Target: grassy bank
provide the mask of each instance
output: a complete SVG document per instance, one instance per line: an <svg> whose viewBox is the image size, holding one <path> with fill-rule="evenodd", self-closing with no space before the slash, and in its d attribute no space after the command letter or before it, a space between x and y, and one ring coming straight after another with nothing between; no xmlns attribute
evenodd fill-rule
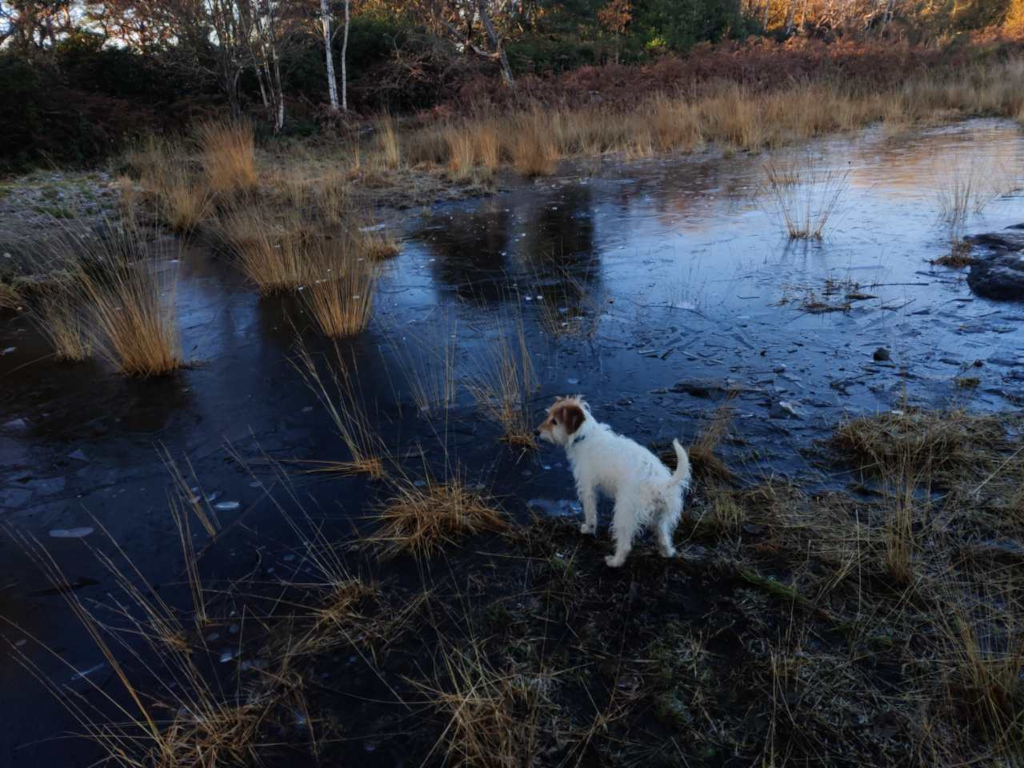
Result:
<svg viewBox="0 0 1024 768"><path fill-rule="evenodd" d="M778 478L740 478L714 458L715 448L731 431L727 408L711 420L694 453L705 469L675 540L684 555L668 562L643 545L620 573L603 567L607 540L580 536L576 522L525 518L515 499L497 503L441 467L418 483L419 473L388 457L376 513L355 537L332 538L306 514L280 467L258 476L279 488L270 498L296 534L297 554L275 563L276 574L207 589L192 535L201 528L220 536L177 471L170 504L181 533L192 604L176 609L132 586L134 566L118 557L104 560L131 599L102 618L67 588L63 594L111 664L120 690L96 689L97 708L76 709L83 726L117 764L179 766L351 762L372 753L400 754L421 765L846 765L870 762L884 766L982 764L1016 765L1024 758L1022 604L1019 571L1024 525L1022 449L1014 420L908 409L839 425L828 455L855 475L848 491L812 492ZM124 631L150 644L137 658L148 673L140 679L117 660ZM24 541L56 587L67 583L35 543ZM149 672L177 684L152 691ZM234 626L230 652L214 640Z"/></svg>

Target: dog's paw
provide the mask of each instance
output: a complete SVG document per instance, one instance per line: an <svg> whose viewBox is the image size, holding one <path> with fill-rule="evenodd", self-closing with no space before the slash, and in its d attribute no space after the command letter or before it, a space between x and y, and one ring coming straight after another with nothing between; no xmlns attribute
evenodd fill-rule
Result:
<svg viewBox="0 0 1024 768"><path fill-rule="evenodd" d="M613 568L617 568L621 566L624 562L626 558L619 559L615 556L606 556L605 561L607 566Z"/></svg>
<svg viewBox="0 0 1024 768"><path fill-rule="evenodd" d="M677 557L677 551L673 548L668 549L663 549L660 551L662 557L668 559Z"/></svg>
<svg viewBox="0 0 1024 768"><path fill-rule="evenodd" d="M596 526L595 526L585 522L580 525L580 532L583 534L594 534L596 531Z"/></svg>

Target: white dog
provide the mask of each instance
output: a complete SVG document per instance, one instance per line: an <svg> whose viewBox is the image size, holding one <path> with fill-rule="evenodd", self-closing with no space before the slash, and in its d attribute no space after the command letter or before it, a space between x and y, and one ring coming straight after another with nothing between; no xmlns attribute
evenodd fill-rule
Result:
<svg viewBox="0 0 1024 768"><path fill-rule="evenodd" d="M615 499L612 529L616 544L615 554L605 559L609 567L619 567L624 563L631 549L633 540L640 528L656 520L659 548L663 557L675 556L672 538L683 508L683 495L689 484L691 474L688 456L677 440L672 441L679 462L675 473L671 473L654 454L631 439L617 434L607 425L595 420L581 397L558 398L548 411L547 419L534 432L541 439L564 447L571 466L585 518L580 532L594 534L597 526L597 497L598 491Z"/></svg>

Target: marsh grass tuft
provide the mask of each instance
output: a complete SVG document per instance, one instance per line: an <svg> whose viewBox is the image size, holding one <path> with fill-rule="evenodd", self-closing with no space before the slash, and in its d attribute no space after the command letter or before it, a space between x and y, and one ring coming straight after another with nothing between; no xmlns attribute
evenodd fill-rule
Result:
<svg viewBox="0 0 1024 768"><path fill-rule="evenodd" d="M955 269L960 269L969 266L974 263L975 259L972 255L972 243L954 235L950 240L950 252L933 260L931 263L937 265Z"/></svg>
<svg viewBox="0 0 1024 768"><path fill-rule="evenodd" d="M69 295L55 297L51 341L68 346L65 351L78 352L81 345L73 337L85 327L90 346L125 375L143 378L172 372L183 365L175 314L173 278L165 278L146 257L148 252L146 238L135 223L129 220L116 225L108 222L101 236L82 226L65 226L40 245L40 260L68 271L75 286ZM89 317L85 322L71 310L77 300L80 296L81 306ZM47 318L40 315L40 321L45 323Z"/></svg>
<svg viewBox="0 0 1024 768"><path fill-rule="evenodd" d="M259 178L256 164L254 132L251 125L245 122L218 123L209 121L199 125L198 133L209 190L215 195L225 197L248 193L256 188Z"/></svg>
<svg viewBox="0 0 1024 768"><path fill-rule="evenodd" d="M65 686L46 676L34 658L19 651L14 656L76 719L87 737L97 743L113 764L134 768L157 765L172 768L207 768L211 765L246 763L256 759L261 749L260 729L279 700L278 693L266 687L232 696L223 693L219 682L210 680L203 667L211 652L202 642L195 646L186 639L190 636L173 609L158 594L114 540L112 556L90 547L92 554L107 569L121 594L114 616L105 614L102 621L78 596L53 557L34 540L20 535L15 537L55 589L60 592L106 662L122 695L80 673L56 651L42 645L41 649L87 685L90 696L69 693ZM164 682L153 691L142 692L131 669L121 661L126 654L143 675Z"/></svg>
<svg viewBox="0 0 1024 768"><path fill-rule="evenodd" d="M458 320L442 314L436 322L424 332L415 332L406 327L401 329L395 328L389 333L389 345L407 383L413 400L421 414L431 415L439 411L445 415L455 402L458 391L457 371L456 367L458 347Z"/></svg>
<svg viewBox="0 0 1024 768"><path fill-rule="evenodd" d="M308 275L310 245L318 235L308 230L300 212L292 208L277 218L267 206L257 204L237 207L225 214L217 225L221 237L235 251L240 268L249 280L256 285L261 295L271 295L295 289L304 284Z"/></svg>
<svg viewBox="0 0 1024 768"><path fill-rule="evenodd" d="M328 239L321 237L312 240L306 253L302 269L309 277L302 295L306 306L322 333L329 338L354 336L364 330L371 320L378 277L375 267L366 259L358 256L346 237Z"/></svg>
<svg viewBox="0 0 1024 768"><path fill-rule="evenodd" d="M497 330L497 337L478 361L466 382L467 389L486 414L503 428L503 440L513 446L530 450L536 447L531 420L530 397L537 386L533 363L522 318L512 320L502 320Z"/></svg>
<svg viewBox="0 0 1024 768"><path fill-rule="evenodd" d="M554 140L552 129L545 117L538 109L533 112L519 116L515 122L515 135L511 145L511 154L514 167L522 175L528 177L546 176L553 173L558 159L558 150Z"/></svg>
<svg viewBox="0 0 1024 768"><path fill-rule="evenodd" d="M734 473L717 454L717 450L728 433L734 417L734 410L732 403L738 393L731 391L725 402L718 407L700 431L691 446L687 449L694 476L699 482L716 483L729 483L736 479Z"/></svg>
<svg viewBox="0 0 1024 768"><path fill-rule="evenodd" d="M962 410L938 411L919 410L907 407L898 410L849 420L837 429L832 440L833 445L843 456L856 463L863 473L878 476L907 475L932 479L949 479L965 472L983 468L992 451L1005 444L1005 425L998 416L972 414Z"/></svg>
<svg viewBox="0 0 1024 768"><path fill-rule="evenodd" d="M62 282L42 289L30 314L33 323L52 346L58 360L81 362L88 358L92 352L87 308L79 290Z"/></svg>
<svg viewBox="0 0 1024 768"><path fill-rule="evenodd" d="M405 476L399 477L395 482L393 495L385 502L379 513L379 527L365 541L378 550L384 560L406 552L418 557L429 557L439 551L446 545L457 543L464 536L503 529L507 524L501 512L479 491L472 489L456 470L446 480L438 480L428 475L423 483L417 483Z"/></svg>
<svg viewBox="0 0 1024 768"><path fill-rule="evenodd" d="M402 157L399 136L393 118L387 113L378 118L375 124L375 132L378 144L378 156L381 163L385 169L392 170L396 169L401 165Z"/></svg>
<svg viewBox="0 0 1024 768"><path fill-rule="evenodd" d="M765 164L764 168L766 192L790 239L810 239L821 240L828 225L849 185L849 171L829 169L814 171L809 160L803 167L792 163L785 164L772 161Z"/></svg>
<svg viewBox="0 0 1024 768"><path fill-rule="evenodd" d="M382 261L393 258L399 254L401 246L397 238L391 233L385 230L372 229L360 231L359 249L370 261Z"/></svg>
<svg viewBox="0 0 1024 768"><path fill-rule="evenodd" d="M17 290L12 286L4 282L0 282L0 311L16 311L20 309L22 305L22 298Z"/></svg>
<svg viewBox="0 0 1024 768"><path fill-rule="evenodd" d="M98 274L83 274L81 282L93 315L95 326L99 332L93 343L101 355L120 369L125 375L142 378L170 373L184 365L175 317L173 284L166 284L160 274L145 261L122 265Z"/></svg>
<svg viewBox="0 0 1024 768"><path fill-rule="evenodd" d="M382 478L385 472L384 459L387 454L385 447L370 421L359 391L356 387L357 369L355 361L347 363L340 347L335 343L332 356L319 366L301 340L297 346L297 354L293 364L307 386L314 394L327 413L350 454L348 461L321 461L305 462L314 466L311 471L344 474L365 474L373 478Z"/></svg>
<svg viewBox="0 0 1024 768"><path fill-rule="evenodd" d="M196 178L183 163L175 163L168 168L155 186L161 216L174 231L184 234L189 234L203 221L208 218L213 209L211 194L203 180Z"/></svg>

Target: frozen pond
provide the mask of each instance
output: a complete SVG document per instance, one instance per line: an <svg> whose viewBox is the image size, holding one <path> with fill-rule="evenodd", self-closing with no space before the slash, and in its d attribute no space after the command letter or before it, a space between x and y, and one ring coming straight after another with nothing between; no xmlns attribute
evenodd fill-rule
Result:
<svg viewBox="0 0 1024 768"><path fill-rule="evenodd" d="M1024 304L992 302L972 295L961 272L928 263L949 251L949 226L942 221L940 197L955 179L973 178L972 209L963 227L969 235L1024 222L1024 135L1014 123L975 121L920 133L889 137L880 130L820 142L778 156L697 157L588 168L512 188L496 196L398 216L403 251L385 270L371 327L342 350L358 363L359 388L372 420L395 456L419 446L434 457L446 450L473 482L485 482L514 514L527 515L527 501L542 511L571 512L572 484L561 455L551 448L525 454L504 445L463 386L443 426L419 413L403 369L415 368L441 339L451 339L456 379L463 379L490 349L497 331L522 324L539 385L531 397L538 416L556 394L584 393L597 417L643 443L689 438L733 390L736 417L724 456L740 472L826 478L815 447L844 416L897 407L904 401L1002 411L1019 406L1024 376ZM297 332L314 352L324 350L294 300L261 300L224 259L195 244L178 259L175 246L156 267L176 275L178 318L190 367L168 378L126 381L99 363L57 364L23 317L0 323L0 520L46 543L84 600L110 591L109 579L82 544L105 546L101 524L156 584L181 582L180 553L164 495L169 477L158 450L191 462L204 491L217 497L226 531L203 558L212 575L226 579L267 565L286 551L286 529L259 482L228 459L226 443L260 467L259 460L345 459L345 449L290 361ZM66 607L14 542L0 537L0 613L57 649L82 673L106 675L95 648L65 645ZM0 755L23 766L40 760L89 765L89 755L53 738L67 715L6 656L0 670L8 713L0 733ZM822 241L789 241L764 183L765 162L801 169L803 181L841 178L846 183ZM295 489L316 512L345 532L366 515L377 486L366 479L295 475ZM791 190L797 210L822 191L797 179ZM66 669L41 653L36 659L45 673L71 678Z"/></svg>

